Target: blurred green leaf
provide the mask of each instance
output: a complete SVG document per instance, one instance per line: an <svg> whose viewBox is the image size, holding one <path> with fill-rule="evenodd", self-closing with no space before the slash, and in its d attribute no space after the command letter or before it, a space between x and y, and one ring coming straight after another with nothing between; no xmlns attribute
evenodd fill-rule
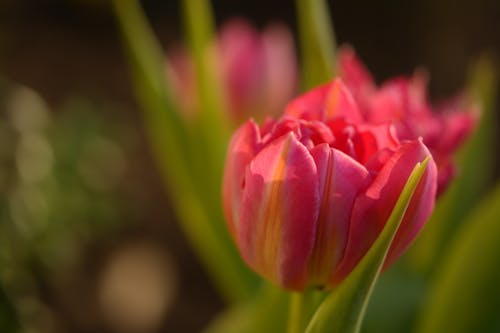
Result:
<svg viewBox="0 0 500 333"><path fill-rule="evenodd" d="M380 276L370 300L362 329L362 333L393 333L410 332L414 325L415 315L419 308L425 295L426 287L425 281L421 276L408 271L403 262L400 260Z"/></svg>
<svg viewBox="0 0 500 333"><path fill-rule="evenodd" d="M134 89L141 105L148 132L155 151L160 159L161 164L168 174L168 181L173 187L182 188L188 186L190 177L188 171L189 151L187 129L174 106L166 79L163 57L163 53L154 37L153 33L146 20L137 0L114 0L113 4L124 41L133 78Z"/></svg>
<svg viewBox="0 0 500 333"><path fill-rule="evenodd" d="M223 225L219 191L223 157L221 152L225 146L221 139L217 141L217 147L213 147L209 154L218 151L215 156L204 155L206 146L193 133L182 120L176 109L167 83L162 52L137 0L114 0L113 4L128 54L135 91L143 110L144 120L153 150L163 173L168 190L179 220L187 237L219 289L226 298L233 301L247 298L257 284L257 280L242 261ZM218 167L214 168L212 163L208 171L201 173L199 168L205 165L200 157L210 157L210 161L217 161ZM219 127L213 129L213 138L217 138L225 131L218 131ZM206 123L207 129L214 124Z"/></svg>
<svg viewBox="0 0 500 333"><path fill-rule="evenodd" d="M197 121L200 131L200 140L198 144L204 144L210 154L209 159L216 164L213 172L222 173L221 162L224 158L225 149L229 138L229 118L223 92L221 78L217 70L219 66L218 62L215 31L211 8L208 0L183 0L184 23L191 55L194 60L195 73L201 107L197 116Z"/></svg>
<svg viewBox="0 0 500 333"><path fill-rule="evenodd" d="M498 257L500 250L500 183L492 194L487 197L468 219L456 235L449 249L444 255L439 264L437 274L432 284L428 301L423 309L417 332L425 333L452 332L456 333L489 332L498 332L498 317L500 306L500 289L498 285L500 278L500 268Z"/></svg>
<svg viewBox="0 0 500 333"><path fill-rule="evenodd" d="M232 332L245 333L252 333L256 332L263 333L285 332L286 328L288 308L287 306L290 298L289 293L270 284L264 283L259 291L248 302L234 306L230 308L216 318L212 324L207 329L204 333L228 333Z"/></svg>
<svg viewBox="0 0 500 333"><path fill-rule="evenodd" d="M407 182L382 232L366 254L351 273L325 300L319 307L308 326L306 332L311 333L317 332L350 333L359 332L367 305L390 246L417 186L427 166L429 159L416 165Z"/></svg>
<svg viewBox="0 0 500 333"><path fill-rule="evenodd" d="M296 4L298 20L301 57L302 62L301 66L302 70L301 76L302 82L302 89L306 90L325 82L330 81L334 75L336 59L335 58L335 51L336 47L334 34L327 3L325 0L296 0Z"/></svg>
<svg viewBox="0 0 500 333"><path fill-rule="evenodd" d="M226 148L229 141L229 119L223 92L217 55L215 29L209 0L182 0L182 11L185 30L191 57L194 61L194 69L200 106L190 130L193 143L192 155L193 159L191 165L193 169L192 175L197 178L197 193L203 195L203 204L211 215L210 221L221 242L225 242L234 252L233 244L230 238L221 208L222 206L220 193Z"/></svg>
<svg viewBox="0 0 500 333"><path fill-rule="evenodd" d="M14 307L10 302L2 287L0 285L0 331L5 332L17 332L20 327L17 314Z"/></svg>
<svg viewBox="0 0 500 333"><path fill-rule="evenodd" d="M446 192L440 199L432 216L415 244L410 250L407 257L411 266L418 271L427 272L433 268L433 264L438 260L442 249L452 235L454 230L477 204L493 182L495 170L495 160L498 150L496 143L496 138L498 118L495 102L498 81L495 69L488 58L482 57L471 70L469 90L474 100L480 103L482 110L480 121L473 135L460 151L458 158L459 173Z"/></svg>

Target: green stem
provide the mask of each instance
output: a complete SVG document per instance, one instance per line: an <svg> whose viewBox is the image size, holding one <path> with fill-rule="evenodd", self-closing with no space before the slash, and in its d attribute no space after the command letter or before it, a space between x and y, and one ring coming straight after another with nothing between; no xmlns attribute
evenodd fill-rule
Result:
<svg viewBox="0 0 500 333"><path fill-rule="evenodd" d="M292 292L290 296L289 312L288 325L287 333L301 333L303 330L303 322L304 302L303 293L296 292Z"/></svg>
<svg viewBox="0 0 500 333"><path fill-rule="evenodd" d="M212 167L213 182L209 184L210 188L218 188L220 184L220 176L222 172L222 162L224 158L225 150L229 137L229 119L224 96L224 92L220 75L216 45L215 30L210 2L206 0L183 0L182 5L186 37L194 62L197 89L200 105L197 116L197 122L200 138L200 143L206 146L199 151L206 152L205 161L205 174L208 160L208 167Z"/></svg>
<svg viewBox="0 0 500 333"><path fill-rule="evenodd" d="M186 38L194 65L199 106L194 123L192 124L191 133L196 151L193 155L195 159L192 164L194 170L193 175L196 179L198 190L203 197L203 204L214 212L221 207L220 184L222 183L223 165L226 149L229 139L229 119L223 92L219 68L216 46L215 26L209 0L182 0L182 11ZM231 242L221 212L217 211L218 216L213 216L210 222L221 237Z"/></svg>
<svg viewBox="0 0 500 333"><path fill-rule="evenodd" d="M336 46L332 23L330 18L327 4L325 0L296 0L296 4L298 20L300 45L302 61L302 78L302 88L306 90L319 84L331 80L335 73L335 52Z"/></svg>

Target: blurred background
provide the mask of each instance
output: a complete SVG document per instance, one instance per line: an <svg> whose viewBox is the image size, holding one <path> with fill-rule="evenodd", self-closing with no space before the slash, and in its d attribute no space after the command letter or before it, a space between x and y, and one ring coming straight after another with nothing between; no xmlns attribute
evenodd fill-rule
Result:
<svg viewBox="0 0 500 333"><path fill-rule="evenodd" d="M22 327L25 332L199 332L224 306L200 266L176 223L158 172L151 155L132 90L116 24L107 0L1 0L0 8L0 332L16 332ZM450 1L339 0L330 2L337 41L351 43L379 81L398 74L410 74L421 65L431 73L430 89L432 98L446 97L465 85L469 65L486 51L498 65L500 50L500 4L497 0ZM276 20L286 23L297 34L293 1L245 1L213 0L217 24L235 16L245 17L259 27ZM141 2L164 48L182 40L179 1L146 0Z"/></svg>

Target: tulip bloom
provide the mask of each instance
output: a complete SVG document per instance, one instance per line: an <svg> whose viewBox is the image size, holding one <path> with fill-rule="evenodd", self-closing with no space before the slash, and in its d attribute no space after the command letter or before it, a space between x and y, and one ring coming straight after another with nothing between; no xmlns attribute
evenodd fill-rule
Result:
<svg viewBox="0 0 500 333"><path fill-rule="evenodd" d="M308 286L333 288L350 273L380 234L414 166L431 155L421 140L399 140L391 123L375 124L366 123L352 95L339 79L332 83L315 89L296 99L287 106L284 116L277 120L269 119L260 126L251 120L241 126L233 136L228 150L223 185L223 203L228 226L242 256L251 268L274 283L289 289L302 290ZM390 250L385 264L389 265L402 254L419 232L433 209L437 184L437 172L435 162L431 159L410 203Z"/></svg>
<svg viewBox="0 0 500 333"><path fill-rule="evenodd" d="M427 84L427 77L421 72L417 72L412 78L398 77L389 80L377 88L372 77L350 47L342 47L339 53L339 71L346 84L352 92L366 121L377 124L392 121L395 125L398 137L403 140L422 137L424 143L430 150L438 166L438 192L442 193L456 172L452 159L452 155L475 127L478 113L477 107L466 103L466 97L458 96L448 102L432 107L427 100L426 88Z"/></svg>
<svg viewBox="0 0 500 333"><path fill-rule="evenodd" d="M277 24L267 27L262 33L258 32L242 19L233 19L222 26L216 42L217 61L224 91L229 103L230 116L237 124L250 117L262 118L267 115L274 115L280 112L295 93L297 80L297 68L292 35L284 26ZM195 76L192 62L184 48L179 48L169 51L167 68L169 76L173 84L173 88L179 98L179 103L185 113L192 114L199 108L195 82Z"/></svg>

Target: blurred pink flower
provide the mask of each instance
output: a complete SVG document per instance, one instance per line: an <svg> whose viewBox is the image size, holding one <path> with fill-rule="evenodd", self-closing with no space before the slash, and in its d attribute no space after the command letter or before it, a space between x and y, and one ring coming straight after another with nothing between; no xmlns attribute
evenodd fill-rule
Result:
<svg viewBox="0 0 500 333"><path fill-rule="evenodd" d="M372 124L363 121L363 116L347 87L338 79L331 83L317 88L293 100L287 107L284 116L276 120L269 118L260 126L251 120L242 125L232 137L227 155L223 186L224 211L230 231L243 258L252 269L276 284L289 289L302 290L308 286L334 287L350 273L380 234L414 166L431 155L420 139L398 140L391 122ZM436 164L431 159L410 203L387 257L387 266L402 254L423 226L433 209L437 184Z"/></svg>
<svg viewBox="0 0 500 333"><path fill-rule="evenodd" d="M284 25L274 24L266 27L261 34L243 19L232 19L221 27L216 43L217 61L225 95L227 97L230 116L237 124L250 117L263 118L267 115L275 115L281 112L286 104L293 96L296 91L297 81L297 66L292 35ZM196 92L195 75L192 62L184 48L178 47L170 50L168 54L168 71L179 103L184 112L193 115L200 107Z"/></svg>
<svg viewBox="0 0 500 333"><path fill-rule="evenodd" d="M350 47L342 47L339 53L339 74L352 92L355 99L365 120L374 124L383 123L390 121L394 123L399 139L404 140L422 137L424 143L430 150L438 166L438 192L442 193L454 176L456 169L452 160L452 155L460 146L474 128L478 117L479 111L477 107L468 102L464 94L458 96L436 106L431 106L427 97L427 76L422 72L416 72L413 77L396 77L385 82L378 88L371 75Z"/></svg>

